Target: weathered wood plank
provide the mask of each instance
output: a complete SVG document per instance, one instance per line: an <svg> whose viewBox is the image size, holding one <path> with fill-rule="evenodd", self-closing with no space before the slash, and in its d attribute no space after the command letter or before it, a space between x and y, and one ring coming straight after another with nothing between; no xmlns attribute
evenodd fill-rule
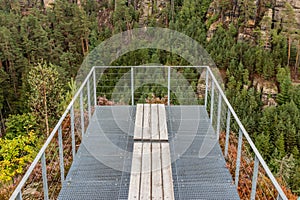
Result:
<svg viewBox="0 0 300 200"><path fill-rule="evenodd" d="M145 142L143 143L142 162L141 180L140 189L140 200L149 200L151 197L151 143L147 142Z"/></svg>
<svg viewBox="0 0 300 200"><path fill-rule="evenodd" d="M150 123L151 116L149 115L151 115L150 104L144 104L144 111L143 116L144 114L143 125L143 135L142 139L145 140L151 140Z"/></svg>
<svg viewBox="0 0 300 200"><path fill-rule="evenodd" d="M158 115L158 105L156 104L151 104L151 134L152 140L159 140L160 138L159 132Z"/></svg>
<svg viewBox="0 0 300 200"><path fill-rule="evenodd" d="M170 152L169 148L167 128L165 106L162 104L138 104L137 107L134 138L135 140L133 154L131 177L129 189L129 199L158 199L156 200L165 199L174 199L174 193L172 176Z"/></svg>
<svg viewBox="0 0 300 200"><path fill-rule="evenodd" d="M142 150L143 144L140 142L135 142L134 145L132 159L132 165L131 170L130 183L129 190L128 199L139 199L140 193L139 194L140 184L141 169L142 159Z"/></svg>
<svg viewBox="0 0 300 200"><path fill-rule="evenodd" d="M163 142L161 143L162 159L162 167L163 185L163 189L164 199L167 200L167 199L174 200L174 195L173 182L171 164L171 159L170 154L169 143Z"/></svg>
<svg viewBox="0 0 300 200"><path fill-rule="evenodd" d="M161 147L160 143L152 143L152 199L154 200L158 200L163 199L162 181L161 164Z"/></svg>
<svg viewBox="0 0 300 200"><path fill-rule="evenodd" d="M159 126L160 136L160 140L168 141L168 136L167 127L166 118L165 105L163 104L158 104L159 121Z"/></svg>
<svg viewBox="0 0 300 200"><path fill-rule="evenodd" d="M142 139L143 125L143 104L137 104L136 111L135 125L134 134L134 140L140 140Z"/></svg>

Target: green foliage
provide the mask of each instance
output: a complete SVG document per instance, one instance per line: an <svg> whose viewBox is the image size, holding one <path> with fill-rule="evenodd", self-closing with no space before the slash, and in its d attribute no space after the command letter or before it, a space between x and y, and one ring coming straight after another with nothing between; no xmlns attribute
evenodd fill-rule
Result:
<svg viewBox="0 0 300 200"><path fill-rule="evenodd" d="M255 144L257 148L264 158L269 158L270 156L271 151L269 143L270 141L270 135L267 133L262 133L255 136Z"/></svg>
<svg viewBox="0 0 300 200"><path fill-rule="evenodd" d="M275 159L275 160L278 164L277 176L282 178L283 180L287 182L287 183L291 181L291 179L293 176L293 171L295 167L295 159L292 154L291 155L287 155L281 159Z"/></svg>
<svg viewBox="0 0 300 200"><path fill-rule="evenodd" d="M134 10L133 6L129 5L130 6L126 6L126 1L124 0L120 0L122 1L118 1L117 4L115 12L113 12L112 21L114 28L114 34L124 31L134 28L135 23L137 23L138 19L138 12Z"/></svg>
<svg viewBox="0 0 300 200"><path fill-rule="evenodd" d="M287 69L283 68L279 68L278 71L277 75L277 79L279 83L280 87L280 92L277 97L277 102L281 105L290 101L291 92L291 88L292 88L290 75Z"/></svg>
<svg viewBox="0 0 300 200"><path fill-rule="evenodd" d="M12 139L19 136L24 136L28 135L31 131L35 131L37 123L36 121L36 117L31 113L23 113L25 114L10 115L5 124L6 126L6 131L5 138L8 139Z"/></svg>
<svg viewBox="0 0 300 200"><path fill-rule="evenodd" d="M12 139L6 139L0 138L0 186L6 183L11 181L17 175L22 173L24 169L28 164L28 163L32 162L36 154L39 147L38 142L38 138L32 130L28 135L21 135L16 137Z"/></svg>
<svg viewBox="0 0 300 200"><path fill-rule="evenodd" d="M76 82L73 80L75 79L71 79L68 83L67 85L68 87L67 91L60 103L58 109L60 111L64 111L67 107L71 101L75 94L78 88L77 89Z"/></svg>
<svg viewBox="0 0 300 200"><path fill-rule="evenodd" d="M271 167L272 171L283 177L286 182L292 187L295 185L299 186L299 183L295 177L292 171L296 170L299 162L299 152L300 136L297 132L297 130L300 130L300 110L293 101L292 101L276 107L269 107L264 110L262 116L259 121L258 131L255 137L255 143L264 157ZM265 144L261 145L265 139L260 137L261 134L268 135L269 139Z"/></svg>
<svg viewBox="0 0 300 200"><path fill-rule="evenodd" d="M198 0L194 1L190 0L184 0L181 7L180 7L176 13L175 19L175 23L170 25L170 28L181 32L191 37L202 44L206 44L206 24L205 26L206 18L206 13L211 1L212 0Z"/></svg>
<svg viewBox="0 0 300 200"><path fill-rule="evenodd" d="M3 71L3 69L0 69L0 84L3 85L7 78L7 76L6 72ZM3 97L4 94L4 90L3 89L5 88L1 87L0 90L0 110L4 109L3 108L4 95Z"/></svg>
<svg viewBox="0 0 300 200"><path fill-rule="evenodd" d="M298 109L300 109L300 97L299 99L300 95L300 86L296 86L292 87L292 88L290 92L290 96L292 101L297 105Z"/></svg>
<svg viewBox="0 0 300 200"><path fill-rule="evenodd" d="M59 108L62 98L62 84L59 78L59 74L55 65L43 63L45 64L39 64L31 69L28 74L27 81L30 88L29 95L28 93L29 99L29 104L31 109L33 113L36 117L39 124L40 124L42 128L44 123L45 125L48 136L49 134L49 124L59 117L60 112Z"/></svg>
<svg viewBox="0 0 300 200"><path fill-rule="evenodd" d="M285 146L284 135L282 132L275 142L275 146L278 151L279 155L276 156L281 159L281 158L285 156Z"/></svg>
<svg viewBox="0 0 300 200"><path fill-rule="evenodd" d="M300 194L300 164L298 164L293 171L290 184L292 191L297 194Z"/></svg>
<svg viewBox="0 0 300 200"><path fill-rule="evenodd" d="M261 114L261 103L259 100L259 94L252 88L248 89L244 88L241 90L235 90L236 92L228 90L227 94L231 95L229 99L235 110L237 114L241 120L246 129L250 134L255 132L257 130L257 126L258 120ZM251 115L248 114L251 113Z"/></svg>

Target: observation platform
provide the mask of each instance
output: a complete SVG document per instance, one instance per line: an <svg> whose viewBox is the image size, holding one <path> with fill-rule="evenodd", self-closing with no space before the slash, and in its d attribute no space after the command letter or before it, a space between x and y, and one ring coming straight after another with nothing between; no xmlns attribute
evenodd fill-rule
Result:
<svg viewBox="0 0 300 200"><path fill-rule="evenodd" d="M131 181L132 162L135 141L134 137L137 106L97 106L85 134L82 138L82 142L78 150L75 158L61 189L58 199L143 199L142 197L129 197ZM170 199L239 199L236 187L228 170L218 141L218 136L212 127L207 113L204 106L166 106L165 118L167 126L168 139L163 142L168 144L170 158L172 179L171 181L172 189L164 192L172 192ZM156 196L152 193L151 197L146 197L145 199L169 199L162 196ZM157 144L157 141L147 140L147 143ZM157 120L152 120L149 127L153 127L151 123L157 123ZM155 180L152 175L150 183ZM160 151L163 158L164 151ZM144 142L142 139L137 142Z"/></svg>
<svg viewBox="0 0 300 200"><path fill-rule="evenodd" d="M109 66L93 66L49 136L10 197L10 200L35 199L141 199L239 199L237 188L245 188L243 180L247 179L249 183L246 187L249 191L244 194L239 193L241 199L261 199L261 193L264 199L288 199L253 142L225 95L212 70L209 66L133 66L129 67ZM164 96L168 106L158 105L156 110L152 111L153 105L143 105L143 112L139 112L139 102L145 100L144 86L159 93L158 96ZM120 106L100 106L103 102L97 97L107 97ZM219 141L224 144L224 158L220 147L218 138L221 133L225 133L225 141ZM235 163L231 170L236 170L232 176L226 167L225 156L229 162ZM272 184L267 187L261 184L261 180L269 180ZM247 167L251 167L252 176L244 172ZM236 160L230 158L234 152ZM249 152L244 152L244 145ZM237 150L229 151L229 147ZM41 177L35 174L41 172ZM67 125L71 129L64 129Z"/></svg>

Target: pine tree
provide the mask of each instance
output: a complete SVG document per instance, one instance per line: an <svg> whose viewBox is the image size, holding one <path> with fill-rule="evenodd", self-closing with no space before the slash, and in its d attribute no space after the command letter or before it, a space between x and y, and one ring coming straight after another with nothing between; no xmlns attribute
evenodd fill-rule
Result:
<svg viewBox="0 0 300 200"><path fill-rule="evenodd" d="M282 132L277 139L275 143L275 145L278 151L278 155L277 159L282 159L285 155L286 154L285 151L285 146L284 135Z"/></svg>
<svg viewBox="0 0 300 200"><path fill-rule="evenodd" d="M36 116L40 125L44 124L46 128L46 136L49 136L50 132L50 128L52 124L52 120L57 118L59 116L60 110L58 110L60 103L62 99L61 94L62 96L62 85L59 79L59 75L57 70L55 66L45 64L39 64L31 69L28 74L27 80L29 85L31 89L28 95L29 97L29 104L33 112Z"/></svg>
<svg viewBox="0 0 300 200"><path fill-rule="evenodd" d="M278 94L276 99L278 103L279 104L281 105L290 101L290 95L291 85L291 81L290 76L286 69L282 68L281 68L278 70L277 79L280 85L280 93Z"/></svg>
<svg viewBox="0 0 300 200"><path fill-rule="evenodd" d="M271 155L269 154L271 153L270 148L270 137L268 133L262 133L258 135L256 135L255 140L255 144L259 151L262 155L264 159L269 160Z"/></svg>

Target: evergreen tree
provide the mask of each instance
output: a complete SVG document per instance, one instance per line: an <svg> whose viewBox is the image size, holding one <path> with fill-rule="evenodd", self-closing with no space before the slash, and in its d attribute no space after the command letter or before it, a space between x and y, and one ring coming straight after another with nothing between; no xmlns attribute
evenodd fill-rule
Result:
<svg viewBox="0 0 300 200"><path fill-rule="evenodd" d="M283 68L279 68L278 71L277 75L277 79L279 83L280 92L277 96L277 102L281 105L290 101L290 92L292 85L291 86L291 81L290 76L287 69Z"/></svg>
<svg viewBox="0 0 300 200"><path fill-rule="evenodd" d="M39 64L31 69L28 74L27 80L29 85L31 89L28 95L29 97L29 104L40 125L44 124L46 128L46 136L49 136L50 132L50 128L52 124L53 120L57 118L60 112L58 109L60 103L62 99L61 97L62 93L62 85L59 79L59 75L57 70L55 66L45 64Z"/></svg>
<svg viewBox="0 0 300 200"><path fill-rule="evenodd" d="M285 146L284 135L282 132L279 137L277 139L275 143L276 149L278 150L278 154L277 159L282 159L285 155Z"/></svg>

